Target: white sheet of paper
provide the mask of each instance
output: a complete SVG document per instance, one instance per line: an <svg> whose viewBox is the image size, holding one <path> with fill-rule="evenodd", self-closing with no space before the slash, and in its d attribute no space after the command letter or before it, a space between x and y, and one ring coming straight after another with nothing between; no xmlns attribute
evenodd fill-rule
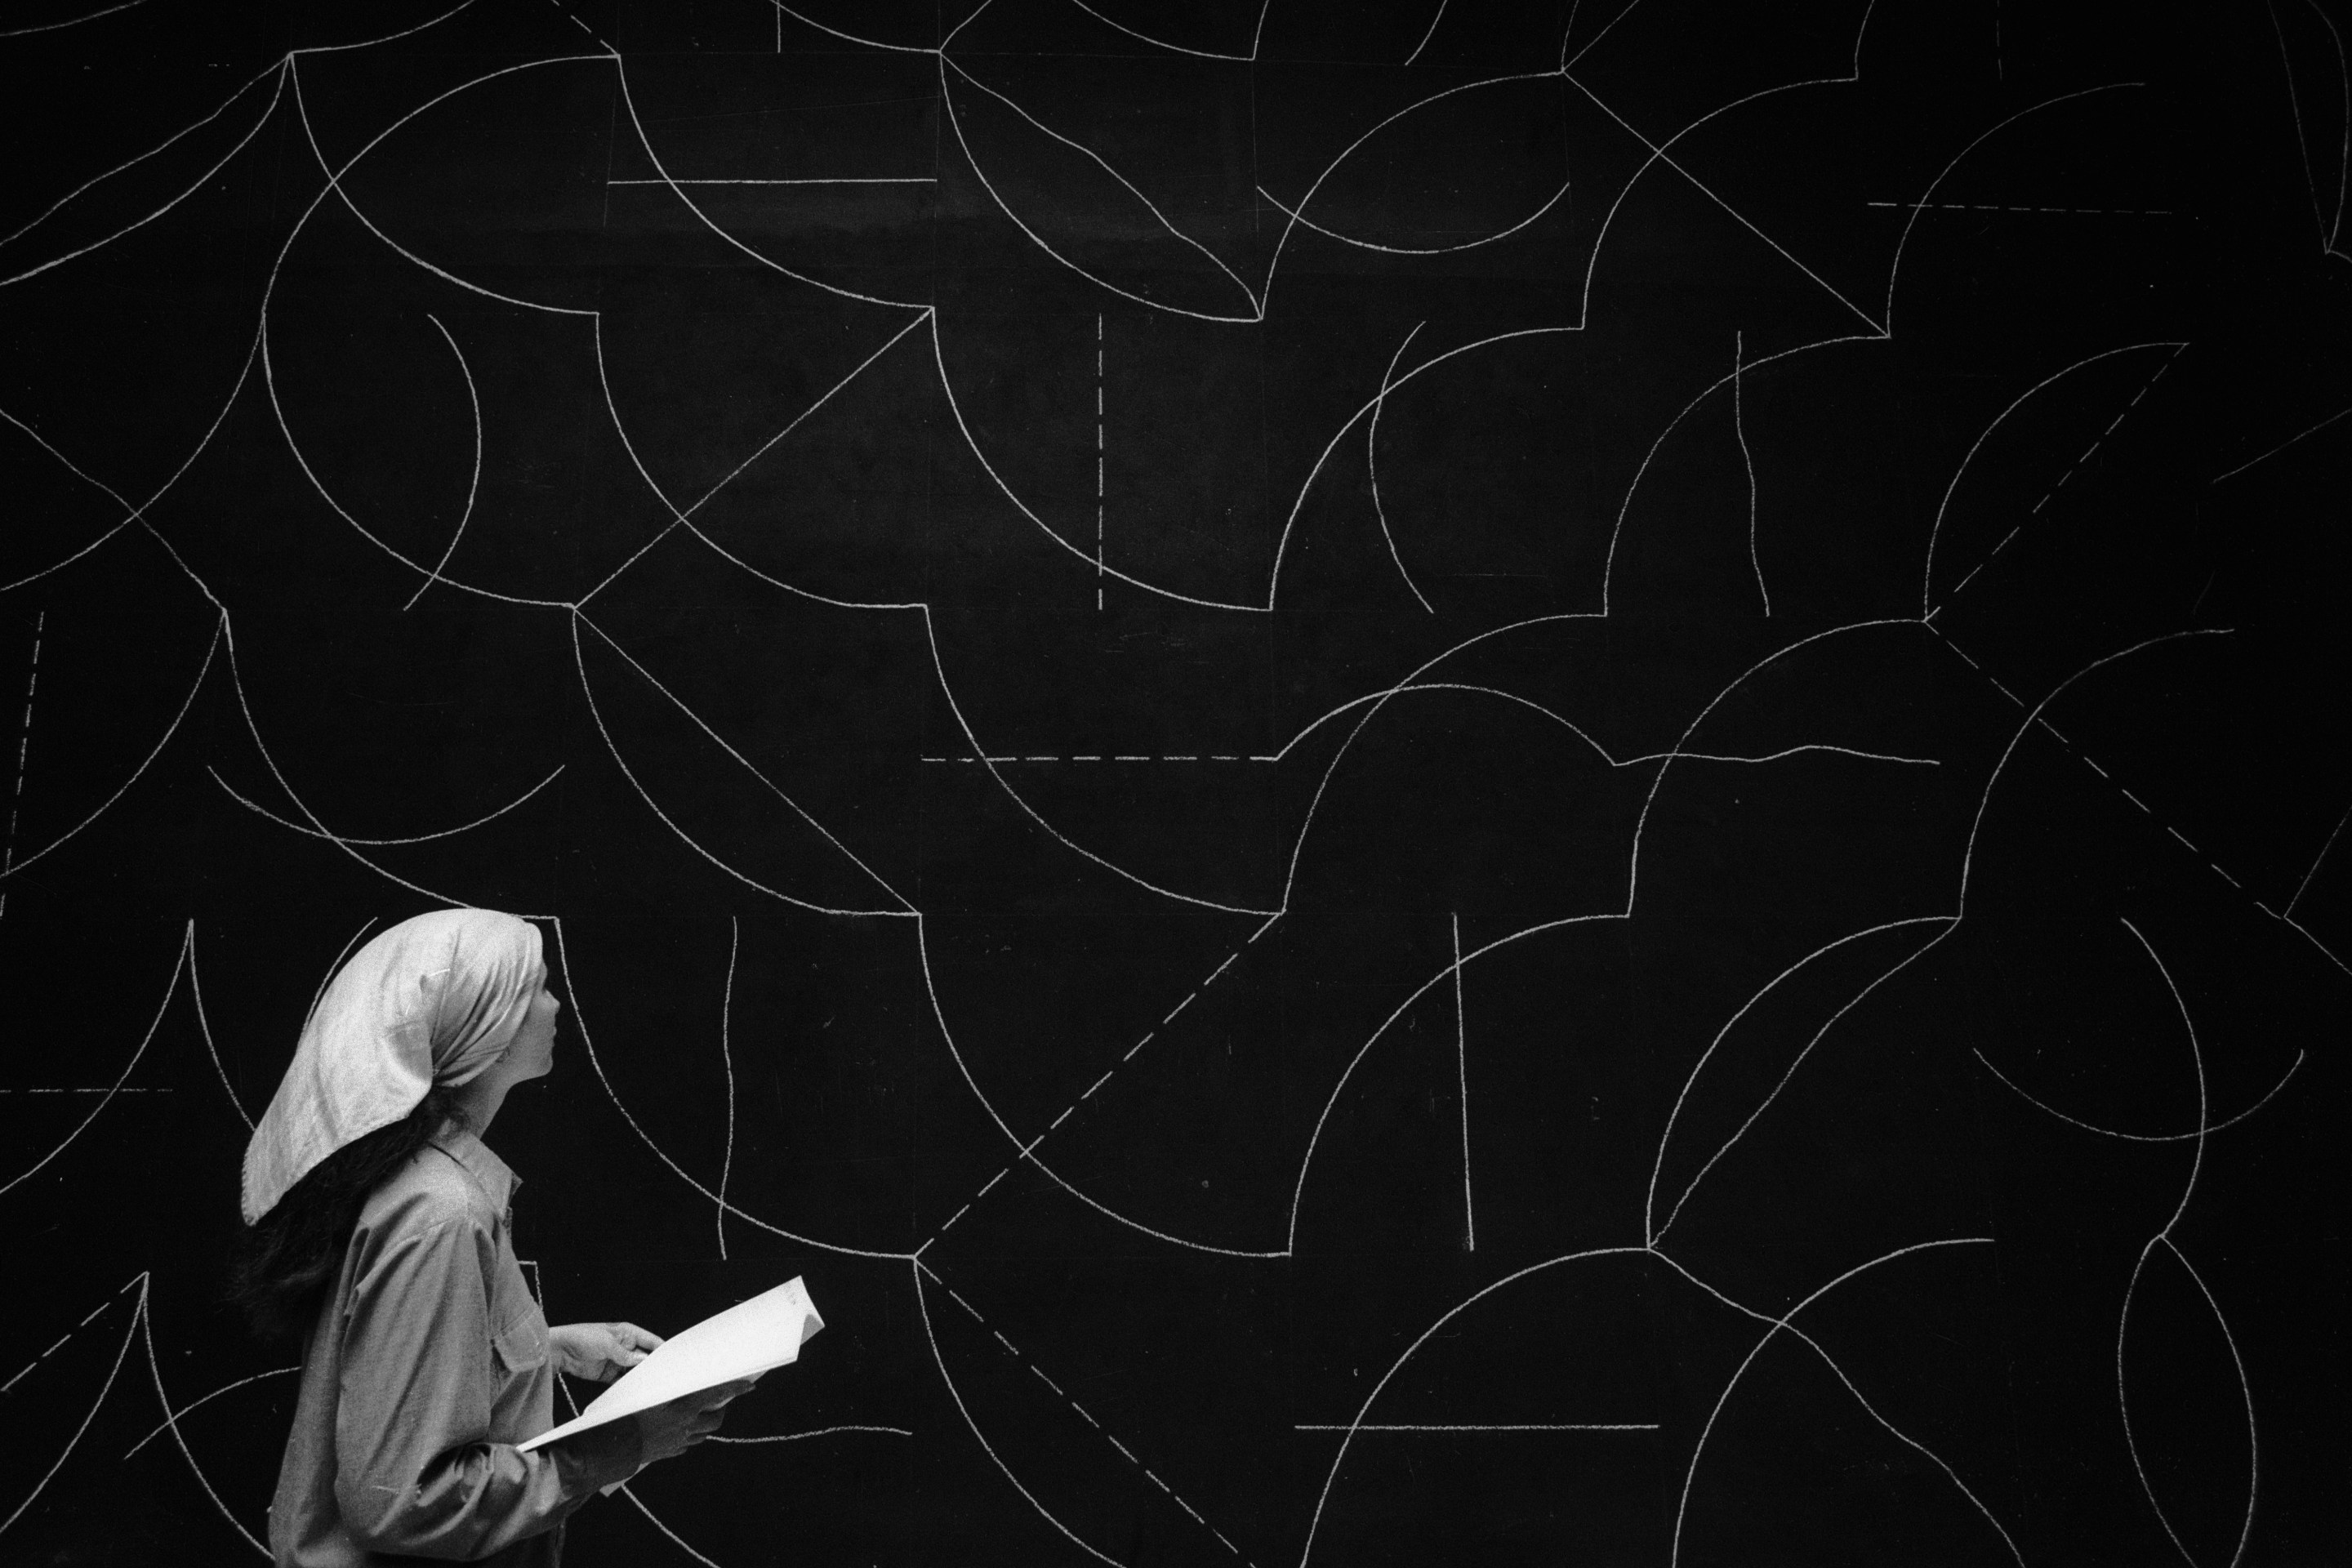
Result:
<svg viewBox="0 0 2352 1568"><path fill-rule="evenodd" d="M517 1446L527 1452L562 1437L723 1383L751 1377L796 1361L801 1346L824 1326L799 1276L792 1280L710 1317L673 1336L611 1384L574 1418Z"/></svg>

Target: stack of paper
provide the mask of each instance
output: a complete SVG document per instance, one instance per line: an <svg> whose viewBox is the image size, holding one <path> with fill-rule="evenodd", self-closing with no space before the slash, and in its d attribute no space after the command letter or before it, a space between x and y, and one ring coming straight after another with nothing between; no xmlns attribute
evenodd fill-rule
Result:
<svg viewBox="0 0 2352 1568"><path fill-rule="evenodd" d="M715 1315L671 1337L609 1386L574 1418L517 1446L526 1452L563 1437L724 1383L752 1377L796 1361L801 1346L824 1325L798 1278Z"/></svg>

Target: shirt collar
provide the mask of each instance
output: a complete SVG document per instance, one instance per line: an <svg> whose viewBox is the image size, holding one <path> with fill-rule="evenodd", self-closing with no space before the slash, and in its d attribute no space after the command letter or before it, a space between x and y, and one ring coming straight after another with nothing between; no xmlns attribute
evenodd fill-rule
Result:
<svg viewBox="0 0 2352 1568"><path fill-rule="evenodd" d="M469 1130L453 1121L429 1142L463 1167L502 1212L509 1205L512 1194L522 1184L515 1173Z"/></svg>

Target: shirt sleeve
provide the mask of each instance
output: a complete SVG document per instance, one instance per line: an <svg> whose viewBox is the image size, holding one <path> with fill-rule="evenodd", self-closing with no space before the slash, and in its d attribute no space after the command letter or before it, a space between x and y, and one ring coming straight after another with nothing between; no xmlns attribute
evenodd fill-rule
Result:
<svg viewBox="0 0 2352 1568"><path fill-rule="evenodd" d="M602 1444L562 1443L529 1453L489 1439L493 1401L501 1374L494 1364L486 1258L494 1243L468 1217L456 1215L394 1237L355 1282L342 1326L344 1343L336 1420L336 1500L347 1530L367 1549L439 1559L473 1560L552 1528L599 1489L633 1474L640 1459L633 1423L614 1423Z"/></svg>

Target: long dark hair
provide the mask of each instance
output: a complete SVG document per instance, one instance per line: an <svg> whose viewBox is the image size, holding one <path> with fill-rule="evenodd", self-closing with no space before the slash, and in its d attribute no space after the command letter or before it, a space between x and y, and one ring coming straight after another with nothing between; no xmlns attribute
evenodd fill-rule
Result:
<svg viewBox="0 0 2352 1568"><path fill-rule="evenodd" d="M333 1152L301 1178L259 1221L243 1230L231 1267L228 1298L244 1312L257 1335L277 1340L304 1333L336 1271L365 1200L383 1180L404 1165L453 1116L455 1091L436 1086L406 1117L368 1133Z"/></svg>

